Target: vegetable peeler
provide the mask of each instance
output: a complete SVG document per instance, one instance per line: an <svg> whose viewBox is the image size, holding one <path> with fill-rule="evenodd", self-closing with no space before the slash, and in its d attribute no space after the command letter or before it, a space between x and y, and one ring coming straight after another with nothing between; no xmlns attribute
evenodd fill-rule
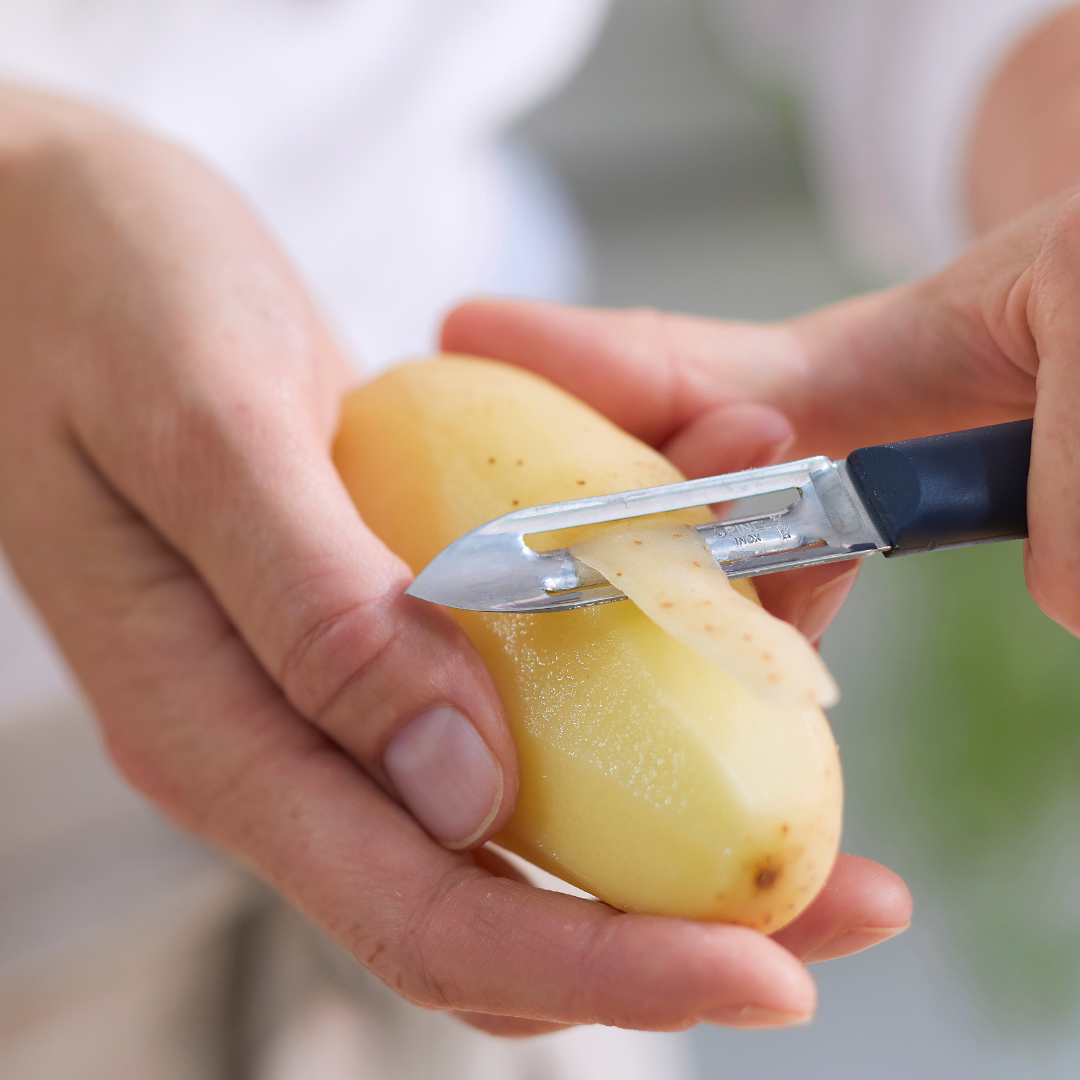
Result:
<svg viewBox="0 0 1080 1080"><path fill-rule="evenodd" d="M788 463L667 485L526 508L504 515L467 533L438 554L407 589L408 594L449 607L481 611L527 613L561 611L626 599L623 593L564 548L539 552L526 545L525 536L721 503L733 503L783 493L787 506L759 516L736 516L695 526L714 557L731 579L862 557L877 552L893 556L1027 537L1026 494L1033 421L1021 421L859 449L837 462L821 455Z"/></svg>

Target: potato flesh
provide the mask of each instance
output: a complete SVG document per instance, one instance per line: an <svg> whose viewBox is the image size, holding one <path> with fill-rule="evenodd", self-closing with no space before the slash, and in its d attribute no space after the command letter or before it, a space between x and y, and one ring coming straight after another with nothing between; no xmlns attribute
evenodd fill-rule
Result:
<svg viewBox="0 0 1080 1080"><path fill-rule="evenodd" d="M572 553L621 589L648 617L681 642L743 682L759 696L781 707L810 704L828 708L839 700L838 687L817 653L802 634L735 590L713 558L705 542L693 527L672 521L627 521L619 527L606 529L572 546Z"/></svg>
<svg viewBox="0 0 1080 1080"><path fill-rule="evenodd" d="M629 602L561 613L524 615L453 612L486 661L506 704L522 767L518 802L498 841L545 869L625 910L734 922L772 931L793 918L822 886L835 857L840 828L841 784L835 745L825 719L816 707L778 708L663 630ZM334 452L341 475L368 525L417 572L447 544L478 524L518 507L678 481L682 477L666 460L574 399L535 376L487 361L450 358L401 366L348 397ZM562 546L584 537L560 533L553 542Z"/></svg>

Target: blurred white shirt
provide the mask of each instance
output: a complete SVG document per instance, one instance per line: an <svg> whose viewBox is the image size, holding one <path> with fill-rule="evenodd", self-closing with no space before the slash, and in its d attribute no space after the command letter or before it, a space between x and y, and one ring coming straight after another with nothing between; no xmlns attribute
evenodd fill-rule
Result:
<svg viewBox="0 0 1080 1080"><path fill-rule="evenodd" d="M495 283L513 208L497 140L502 131L572 70L592 40L607 0L269 0L0 0L0 76L87 99L192 149L235 184L260 211L289 251L360 362L368 369L431 347L434 317L456 296Z"/></svg>
<svg viewBox="0 0 1080 1080"><path fill-rule="evenodd" d="M836 226L852 253L875 270L899 279L929 273L960 255L970 239L965 207L965 157L976 111L991 78L1008 53L1034 25L1074 0L712 0L731 19L723 24L738 35L743 68L757 77L782 82L794 90L808 123L806 144L817 167L821 188Z"/></svg>

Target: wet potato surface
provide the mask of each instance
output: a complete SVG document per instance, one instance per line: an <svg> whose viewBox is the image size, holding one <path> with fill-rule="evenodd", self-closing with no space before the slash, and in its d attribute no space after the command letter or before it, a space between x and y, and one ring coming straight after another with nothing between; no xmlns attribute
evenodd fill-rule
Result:
<svg viewBox="0 0 1080 1080"><path fill-rule="evenodd" d="M842 787L835 742L822 712L805 697L767 701L737 676L738 664L718 665L659 626L630 601L541 616L453 612L479 650L503 695L522 764L517 807L497 842L623 910L732 922L772 932L793 919L817 893L831 869L839 841ZM671 463L567 394L529 373L487 361L456 357L403 365L349 396L334 454L342 477L367 524L417 572L448 543L485 521L519 507L681 480ZM586 536L570 529L553 537L532 537L535 546L565 546ZM738 607L724 613L725 625L737 639L742 633ZM770 618L748 603L756 619ZM804 672L793 685L808 686Z"/></svg>

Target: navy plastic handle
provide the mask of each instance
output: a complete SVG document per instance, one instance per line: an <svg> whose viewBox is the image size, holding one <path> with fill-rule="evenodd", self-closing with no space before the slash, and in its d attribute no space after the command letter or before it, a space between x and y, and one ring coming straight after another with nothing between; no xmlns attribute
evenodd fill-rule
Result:
<svg viewBox="0 0 1080 1080"><path fill-rule="evenodd" d="M1031 419L1004 424L855 450L847 459L852 475L892 545L890 556L993 541L1027 537L1026 495L1032 428Z"/></svg>

